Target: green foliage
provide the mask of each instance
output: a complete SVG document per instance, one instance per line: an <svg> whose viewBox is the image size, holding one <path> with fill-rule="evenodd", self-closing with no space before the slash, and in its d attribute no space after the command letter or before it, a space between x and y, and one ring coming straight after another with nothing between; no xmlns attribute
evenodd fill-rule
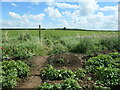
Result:
<svg viewBox="0 0 120 90"><path fill-rule="evenodd" d="M113 60L114 64L114 68L115 67L120 69L120 53L119 52L116 52L108 54L115 60Z"/></svg>
<svg viewBox="0 0 120 90"><path fill-rule="evenodd" d="M94 43L89 39L82 39L81 39L79 44L78 42L78 45L73 47L71 50L71 52L78 53L87 53L91 51L91 49L92 51L94 47Z"/></svg>
<svg viewBox="0 0 120 90"><path fill-rule="evenodd" d="M3 59L9 59L7 58L11 59L21 59L31 57L35 54L34 53L33 51L35 46L33 43L23 42L24 43L19 42L13 43L15 42L11 42L7 43L3 43L4 48L3 46L4 50L2 51L3 55ZM7 54L7 57L6 56Z"/></svg>
<svg viewBox="0 0 120 90"><path fill-rule="evenodd" d="M79 68L75 73L76 77L80 79L81 79L85 76L86 72L87 71L82 68Z"/></svg>
<svg viewBox="0 0 120 90"><path fill-rule="evenodd" d="M68 37L64 37L59 40L62 45L67 47L68 49L68 51L70 51L76 46L77 46L80 40L80 38L76 38L75 36L66 36Z"/></svg>
<svg viewBox="0 0 120 90"><path fill-rule="evenodd" d="M48 55L59 54L68 52L81 53L86 53L90 55L92 55L95 51L102 50L100 49L105 46L104 42L103 44L101 39L100 44L101 48L98 45L99 38L95 37L91 37L95 34L99 36L104 32L99 32L90 31L92 32L80 31L75 31L51 30L46 30L42 31L42 37L40 41L38 38L38 30L24 31L24 30L19 31L19 29L17 32L13 30L10 30L8 34L9 38L8 41L4 42L3 45L4 50L3 51L3 60L14 59L20 59L32 57L34 55ZM119 48L119 46L120 44L115 44L113 49ZM105 36L113 34L112 32L107 32L105 35ZM117 40L111 40L114 41L117 43L118 43ZM3 31L4 34L7 31ZM110 41L112 37L110 36ZM107 44L105 39L105 41L103 41ZM114 33L115 35L117 34L115 33ZM89 37L90 35L90 39Z"/></svg>
<svg viewBox="0 0 120 90"><path fill-rule="evenodd" d="M47 46L52 47L54 44L53 45L54 41L50 38L44 38L44 42Z"/></svg>
<svg viewBox="0 0 120 90"><path fill-rule="evenodd" d="M120 41L119 43L118 38L114 38L116 37L112 38L105 38L100 40L100 45L101 45L105 48L109 49L110 50L115 50L120 51Z"/></svg>
<svg viewBox="0 0 120 90"><path fill-rule="evenodd" d="M62 90L62 88L60 84L56 83L53 85L52 85L49 83L45 83L47 82L44 83L36 88L38 89L36 90Z"/></svg>
<svg viewBox="0 0 120 90"><path fill-rule="evenodd" d="M40 73L42 79L56 80L59 80L69 78L74 78L75 76L74 72L73 72L70 70L63 70L65 69L61 70L58 70L53 67L54 66L48 65L47 67L43 69Z"/></svg>
<svg viewBox="0 0 120 90"><path fill-rule="evenodd" d="M24 62L20 61L16 61L12 60L13 61L3 61L2 64L2 74L3 78L2 79L2 83L3 87L14 87L15 86L17 82L16 82L18 78L23 78L27 76L28 76L30 70L28 69L30 69Z"/></svg>
<svg viewBox="0 0 120 90"><path fill-rule="evenodd" d="M54 86L49 83L44 83L36 88L38 89L36 90L53 90L53 88Z"/></svg>
<svg viewBox="0 0 120 90"><path fill-rule="evenodd" d="M63 70L59 70L59 75L61 78L62 79L70 78L74 78L76 76L72 70L68 69L69 70L64 69Z"/></svg>
<svg viewBox="0 0 120 90"><path fill-rule="evenodd" d="M28 76L30 69L28 65L21 61L17 61L17 67L16 67L18 72L18 76L19 78L23 78L27 76Z"/></svg>
<svg viewBox="0 0 120 90"><path fill-rule="evenodd" d="M24 41L31 40L31 37L29 33L22 33L24 34L20 34L18 38L18 40L23 40Z"/></svg>
<svg viewBox="0 0 120 90"><path fill-rule="evenodd" d="M64 53L68 51L66 46L63 46L63 45L59 43L60 44L57 44L53 45L52 49L49 53L49 55L59 54Z"/></svg>
<svg viewBox="0 0 120 90"><path fill-rule="evenodd" d="M12 30L7 33L6 34L5 39L3 35L3 48L2 52L3 60L15 59L18 60L20 59L32 57L34 55L48 55L59 54L69 52L79 53L83 53L91 55L96 51L99 49L104 48L106 49L120 51L120 42L118 42L117 36L117 32L113 32L85 31L73 31L53 30L46 30L42 31L42 37L40 41L38 38L38 30L33 30L29 31L28 30L29 34L23 32L26 32L18 29L17 33L15 30ZM110 77L111 78L113 77L113 80L108 83L109 79L110 78L107 78L107 83L110 85L117 85L118 81L117 81L118 77L118 73L120 68L120 57L119 53L115 52L115 53L108 54L111 56L105 55L101 55L97 57L94 57L88 60L86 64L87 70L96 74L96 77L101 84L105 84L105 77ZM3 78L3 86L12 87L16 85L16 81L18 77L22 78L28 75L27 72L29 71L28 69L23 63L19 62L12 62L12 64L10 63L4 63L2 67L5 66L4 69L6 69L2 72L1 73L5 76L0 76L0 78ZM47 68L41 71L41 77L45 79L53 80L57 79L56 80L68 78L80 78L84 77L86 72L84 70L80 69L75 72L73 72L70 70L58 70L52 67L53 66L48 66ZM64 65L64 60L62 59L58 59L57 62L63 65ZM99 78L99 75L103 75L103 79ZM53 85L53 87L60 87L60 85ZM45 86L51 87L50 85L46 84ZM101 67L106 68L102 71ZM111 35L112 35L116 36L115 37L114 39ZM111 77L108 75L111 75L114 74ZM109 73L107 75L105 72ZM22 31L24 34L21 34ZM115 80L117 83L114 83ZM5 32L7 31L3 31L3 33ZM99 39L101 39L100 41L99 43ZM108 68L108 70L105 69ZM90 77L89 80L91 80ZM104 36L103 38L101 37Z"/></svg>
<svg viewBox="0 0 120 90"><path fill-rule="evenodd" d="M26 77L29 73L29 69L30 69L28 65L21 61L17 61L11 60L13 61L3 61L2 64L3 67L2 68L4 71L7 71L11 69L16 69L18 73L17 72L17 76L21 78ZM6 72L6 73L7 73L8 72ZM8 73L8 75L9 75L9 74Z"/></svg>
<svg viewBox="0 0 120 90"><path fill-rule="evenodd" d="M116 58L115 60L114 58L114 67L119 68L120 70L120 58Z"/></svg>
<svg viewBox="0 0 120 90"><path fill-rule="evenodd" d="M46 67L42 70L41 70L40 74L42 78L42 79L46 79L53 80L58 79L59 73L53 66L49 65Z"/></svg>
<svg viewBox="0 0 120 90"><path fill-rule="evenodd" d="M114 59L119 58L120 58L120 53L119 52L115 52L113 53L108 54Z"/></svg>
<svg viewBox="0 0 120 90"><path fill-rule="evenodd" d="M73 79L67 79L63 81L61 85L62 86L62 90L79 90L83 87L80 87L77 81Z"/></svg>
<svg viewBox="0 0 120 90"><path fill-rule="evenodd" d="M95 90L111 90L110 87L105 87L101 86L97 86L96 85Z"/></svg>
<svg viewBox="0 0 120 90"><path fill-rule="evenodd" d="M5 55L3 52L2 59L5 60L10 60L10 56L9 55Z"/></svg>
<svg viewBox="0 0 120 90"><path fill-rule="evenodd" d="M53 86L54 89L57 90L61 90L62 86L61 88L61 84L57 83L56 82Z"/></svg>
<svg viewBox="0 0 120 90"><path fill-rule="evenodd" d="M68 79L64 80L61 84L56 83L53 85L49 84L51 83L46 83L46 82L41 85L37 87L37 90L80 90L81 88L76 80L72 79Z"/></svg>
<svg viewBox="0 0 120 90"><path fill-rule="evenodd" d="M15 75L14 77L14 73L13 76L10 76L6 75L8 76L3 76L2 83L3 88L7 88L8 87L13 88L17 83L17 77Z"/></svg>
<svg viewBox="0 0 120 90"><path fill-rule="evenodd" d="M103 85L112 87L115 86L120 85L120 69L116 68L106 67L108 68L104 67L99 67L97 71L95 73L97 80L97 84L103 84Z"/></svg>
<svg viewBox="0 0 120 90"><path fill-rule="evenodd" d="M90 58L86 63L86 67L88 70L89 71L95 73L93 72L97 71L97 68L101 66L107 67L112 66L113 62L113 60L111 56L107 55L98 55L100 56Z"/></svg>
<svg viewBox="0 0 120 90"><path fill-rule="evenodd" d="M89 71L95 74L95 75L94 79L95 77L97 81L96 82L96 83L102 85L109 87L112 87L120 85L120 77L119 79L120 75L120 60L119 55L116 51L115 53L111 53L108 55L98 55L100 56L90 58L86 63L86 66L88 70Z"/></svg>

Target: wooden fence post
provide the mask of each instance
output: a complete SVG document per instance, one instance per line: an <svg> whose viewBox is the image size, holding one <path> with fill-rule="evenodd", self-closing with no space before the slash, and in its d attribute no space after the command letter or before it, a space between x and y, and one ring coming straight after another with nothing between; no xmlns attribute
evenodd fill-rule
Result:
<svg viewBox="0 0 120 90"><path fill-rule="evenodd" d="M39 40L41 37L41 25L39 25Z"/></svg>

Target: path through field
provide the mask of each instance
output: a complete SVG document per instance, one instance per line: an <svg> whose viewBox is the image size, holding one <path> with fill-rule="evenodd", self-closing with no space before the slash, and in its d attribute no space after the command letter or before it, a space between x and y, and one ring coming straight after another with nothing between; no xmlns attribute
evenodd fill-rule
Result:
<svg viewBox="0 0 120 90"><path fill-rule="evenodd" d="M40 71L44 63L46 62L47 56L38 56L34 59L33 60L33 64L37 65L36 66L36 68L31 71L31 75L26 79L23 80L25 81L18 82L18 86L15 88L23 88L21 89L28 88L35 88L40 85L42 81L39 75L40 74L39 70Z"/></svg>

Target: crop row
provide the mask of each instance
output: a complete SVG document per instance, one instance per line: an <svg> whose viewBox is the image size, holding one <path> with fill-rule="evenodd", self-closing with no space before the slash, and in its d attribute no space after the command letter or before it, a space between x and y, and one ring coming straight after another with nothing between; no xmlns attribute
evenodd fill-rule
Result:
<svg viewBox="0 0 120 90"><path fill-rule="evenodd" d="M9 87L9 88L13 87L17 85L17 80L20 78L24 78L28 76L30 72L30 67L28 65L21 61L16 61L13 60L9 61L4 61L0 63L2 67L1 66L2 70L0 73L1 75L0 79L1 81L0 82L2 83L2 87L5 88Z"/></svg>
<svg viewBox="0 0 120 90"><path fill-rule="evenodd" d="M95 81L94 83L96 87L94 87L94 88L98 87L96 88L102 88L106 87L107 89L119 86L120 84L120 53L116 52L112 53L111 53L107 55L99 55L95 57L93 57L87 60L87 62L85 64L85 68L83 69L84 68L80 68L76 71L73 71L68 69L64 69L58 70L60 69L55 69L53 66L49 65L42 70L41 69L40 75L43 81L44 80L66 80L60 83L62 84L57 84L57 87L56 84L54 85L49 84L51 83L46 83L46 82L42 85L37 88L41 89L45 90L44 89L56 90L56 87L58 90L62 90L64 87L64 90L72 89L75 88L75 90L79 90L80 88L85 88L81 86L80 87L79 84L75 84L75 86L72 84L75 82L77 83L77 81L83 80L84 77L88 78L88 80L92 80ZM87 74L90 74L91 73L95 76L93 77L87 77ZM64 85L67 85L65 89L64 86ZM67 84L64 83L66 82ZM79 89L77 88L79 87ZM59 88L61 89L58 89Z"/></svg>
<svg viewBox="0 0 120 90"><path fill-rule="evenodd" d="M94 89L95 88L105 88L105 87L109 89L109 87L112 88L120 85L120 65L120 53L116 52L106 55L99 55L95 57L93 57L87 60L87 61L85 64L85 68L80 68L76 71L73 71L69 69L55 69L53 66L49 65L40 71L40 76L44 82L44 80L65 80L60 83L52 85L52 84L46 82L39 86L38 85L38 89L43 89L43 90L47 89L54 90L59 89L57 90L62 90L62 89L66 90L70 89L74 89L78 90L86 87L80 86L79 81L83 80L85 76L88 80L93 80L95 85ZM4 88L9 87L13 87L17 84L17 80L20 78L23 78L29 75L30 69L28 65L21 61L17 61L11 60L13 61L4 61L0 63L1 65L2 63L2 69L1 74L2 74L1 78L0 76L3 87ZM87 77L87 74L91 74L90 73L94 74L94 77Z"/></svg>

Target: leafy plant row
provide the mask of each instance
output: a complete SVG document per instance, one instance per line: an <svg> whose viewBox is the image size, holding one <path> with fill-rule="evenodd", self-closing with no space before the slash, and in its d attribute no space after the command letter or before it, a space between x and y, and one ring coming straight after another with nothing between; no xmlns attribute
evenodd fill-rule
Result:
<svg viewBox="0 0 120 90"><path fill-rule="evenodd" d="M41 70L40 74L41 78L47 80L47 79L50 80L62 80L68 78L83 78L85 75L86 71L84 69L80 68L75 72L74 72L71 70L67 69L63 69L59 70L54 68L53 66L49 65L46 67L42 70Z"/></svg>
<svg viewBox="0 0 120 90"><path fill-rule="evenodd" d="M61 82L61 84L57 83L53 85L49 83L46 83L46 82L39 86L38 86L37 90L80 90L81 88L77 81L73 79L69 78L70 79L67 79Z"/></svg>
<svg viewBox="0 0 120 90"><path fill-rule="evenodd" d="M1 65L2 69L1 74L1 80L3 88L10 87L8 88L12 88L17 84L17 80L20 78L23 78L29 75L30 71L30 67L28 65L21 61L17 61L11 60L13 61L5 61L1 62L2 67Z"/></svg>
<svg viewBox="0 0 120 90"><path fill-rule="evenodd" d="M111 53L107 55L99 55L95 57L93 57L87 60L88 61L84 64L86 65L85 69L81 68L80 68L76 71L73 72L72 70L64 69L59 70L54 68L53 66L49 65L43 69L40 73L42 79L45 80L63 80L71 78L72 79L78 80L82 80L86 75L86 74L90 73L94 73L92 74L95 76L90 79L95 80L95 85L99 85L98 86L98 88L102 88L106 87L108 90L108 87L112 87L110 88L116 87L120 85L120 77L119 79L120 75L120 53L116 52L112 53ZM52 88L54 88L51 90L55 90L55 89L60 87L61 88L63 87L57 84L57 87L55 83L55 86L53 85L48 84L50 83L46 83L39 87L42 88L46 88L44 87L49 88L45 85L47 85ZM69 87L71 87L70 84ZM100 84L101 87L99 87ZM83 88L82 85L81 87Z"/></svg>
<svg viewBox="0 0 120 90"><path fill-rule="evenodd" d="M4 49L2 51L2 56L3 60L16 59L18 60L21 59L32 57L34 54L33 50L34 50L35 45L31 43L21 42L12 43L14 42L9 42L7 43L3 43L4 48L3 46Z"/></svg>
<svg viewBox="0 0 120 90"><path fill-rule="evenodd" d="M37 87L37 90L109 90L111 89L108 87L104 87L99 85L99 86L96 85L92 87L92 89L91 88L87 86L83 86L79 85L78 81L74 79L70 78L66 79L60 83L56 83L52 84L46 82L41 85Z"/></svg>
<svg viewBox="0 0 120 90"><path fill-rule="evenodd" d="M119 79L120 75L120 53L116 52L112 53L108 54L110 55L98 55L100 56L90 58L86 63L86 67L88 71L95 74L95 78L97 79L96 83L99 84L103 84L105 86L112 87L119 86L120 84L120 77Z"/></svg>

